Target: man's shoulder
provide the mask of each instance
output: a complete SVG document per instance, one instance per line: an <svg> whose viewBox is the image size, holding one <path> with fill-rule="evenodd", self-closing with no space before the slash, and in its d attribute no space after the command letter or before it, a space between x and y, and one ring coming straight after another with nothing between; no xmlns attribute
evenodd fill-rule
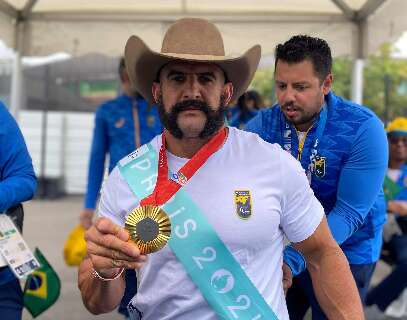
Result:
<svg viewBox="0 0 407 320"><path fill-rule="evenodd" d="M369 136L375 136L383 133L380 131L384 131L384 127L383 123L373 111L366 107L355 103L334 95L330 93L330 102L328 105L329 110L328 113L328 121L327 130L339 139L346 137L352 140L354 137L359 135L367 130L369 131Z"/></svg>
<svg viewBox="0 0 407 320"><path fill-rule="evenodd" d="M117 110L118 107L121 107L128 104L130 100L122 95L119 96L113 99L108 100L104 102L98 107L96 112L98 113L103 112L108 112L112 111Z"/></svg>
<svg viewBox="0 0 407 320"><path fill-rule="evenodd" d="M0 114L4 114L3 113L7 112L7 109L4 104L0 101Z"/></svg>
<svg viewBox="0 0 407 320"><path fill-rule="evenodd" d="M281 114L281 110L280 105L276 103L277 104L272 105L271 107L265 108L262 109L257 112L257 115L261 114L263 118L272 118Z"/></svg>
<svg viewBox="0 0 407 320"><path fill-rule="evenodd" d="M339 96L337 96L333 93L328 94L328 104L333 105L332 111L332 115L342 119L342 121L348 121L361 123L368 120L373 119L380 121L380 120L374 112L366 106L362 105L356 103Z"/></svg>
<svg viewBox="0 0 407 320"><path fill-rule="evenodd" d="M234 141L233 142L233 146L242 150L250 150L250 154L254 154L258 157L263 157L267 158L270 154L270 153L274 154L274 159L276 153L285 153L278 144L268 142L263 139L256 133L241 130L233 127L228 127L233 136Z"/></svg>
<svg viewBox="0 0 407 320"><path fill-rule="evenodd" d="M2 122L6 119L11 119L11 117L12 117L10 113L4 104L0 101L0 118Z"/></svg>
<svg viewBox="0 0 407 320"><path fill-rule="evenodd" d="M123 166L136 159L135 155L136 156L140 156L146 153L147 151L152 150L156 152L160 151L159 150L160 144L160 138L161 134L156 136L149 141L133 151L128 154L119 160L117 166L116 164L115 170L119 165Z"/></svg>
<svg viewBox="0 0 407 320"><path fill-rule="evenodd" d="M269 108L262 109L248 122L246 126L246 130L249 131L258 133L261 137L267 141L273 141L271 133L279 129L279 120L281 116L281 110L280 105L276 104Z"/></svg>
<svg viewBox="0 0 407 320"><path fill-rule="evenodd" d="M0 130L0 134L4 134L8 135L11 132L15 132L18 126L15 120L8 110L4 104L0 102L0 119L1 123Z"/></svg>

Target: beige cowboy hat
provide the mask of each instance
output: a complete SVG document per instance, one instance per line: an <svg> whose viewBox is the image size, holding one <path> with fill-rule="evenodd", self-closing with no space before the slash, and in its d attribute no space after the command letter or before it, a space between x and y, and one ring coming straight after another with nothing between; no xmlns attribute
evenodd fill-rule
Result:
<svg viewBox="0 0 407 320"><path fill-rule="evenodd" d="M234 92L231 100L235 100L245 92L251 81L257 68L261 54L261 47L256 45L249 49L241 57L233 57L225 56L223 41L221 34L215 25L207 20L195 18L184 18L177 21L169 27L164 37L162 45L161 52L154 52L138 37L133 35L128 40L125 47L125 62L128 74L131 82L137 91L141 93L149 102L154 103L154 99L152 95L152 84L156 79L161 68L169 62L177 60L203 62L209 62L217 65L226 73L228 80L234 85Z"/></svg>

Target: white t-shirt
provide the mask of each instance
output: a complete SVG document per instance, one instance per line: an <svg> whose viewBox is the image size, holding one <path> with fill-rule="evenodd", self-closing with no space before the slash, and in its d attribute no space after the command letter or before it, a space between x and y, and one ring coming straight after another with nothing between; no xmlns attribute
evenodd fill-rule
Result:
<svg viewBox="0 0 407 320"><path fill-rule="evenodd" d="M291 242L299 242L308 238L316 229L324 214L323 209L310 188L304 171L298 162L289 154L281 149L279 145L267 143L255 134L242 131L235 128L229 128L228 138L223 146L213 154L185 186L185 191L200 208L214 229L276 314L279 320L289 319L282 286L282 258L284 233ZM158 252L149 255L147 264L140 270L138 294L131 301L131 306L143 314L142 320L165 320L169 319L184 320L215 320L216 316L169 247L167 246ZM108 217L118 224L123 226L127 214L139 205L139 201L131 191L119 170L115 168L103 187L99 210L99 215ZM250 219L244 220L238 216L235 201L235 190L249 190L252 202ZM167 153L170 173L178 171L188 160ZM152 145L158 151L161 145L161 136L152 139Z"/></svg>

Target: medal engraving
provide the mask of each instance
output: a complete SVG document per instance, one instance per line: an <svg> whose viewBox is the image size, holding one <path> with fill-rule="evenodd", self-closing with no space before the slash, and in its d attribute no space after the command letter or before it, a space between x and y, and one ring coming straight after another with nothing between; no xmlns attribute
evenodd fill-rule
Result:
<svg viewBox="0 0 407 320"><path fill-rule="evenodd" d="M171 223L167 214L158 206L145 205L134 209L128 216L125 223L125 228L130 234L131 240L137 244L142 254L146 254L158 251L164 247L170 238L171 232Z"/></svg>

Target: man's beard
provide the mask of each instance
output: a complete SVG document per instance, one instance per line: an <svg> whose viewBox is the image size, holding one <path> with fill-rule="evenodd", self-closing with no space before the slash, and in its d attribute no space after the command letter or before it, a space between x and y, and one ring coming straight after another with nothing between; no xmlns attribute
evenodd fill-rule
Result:
<svg viewBox="0 0 407 320"><path fill-rule="evenodd" d="M169 113L166 112L161 99L157 102L157 105L160 118L163 125L175 138L180 139L184 138L184 134L179 126L177 122L179 114L184 111L192 109L202 111L206 116L206 122L203 129L199 134L199 139L208 138L214 134L223 126L227 109L224 103L224 98L221 96L219 109L215 110L212 108L205 102L193 99L183 101L175 104Z"/></svg>

